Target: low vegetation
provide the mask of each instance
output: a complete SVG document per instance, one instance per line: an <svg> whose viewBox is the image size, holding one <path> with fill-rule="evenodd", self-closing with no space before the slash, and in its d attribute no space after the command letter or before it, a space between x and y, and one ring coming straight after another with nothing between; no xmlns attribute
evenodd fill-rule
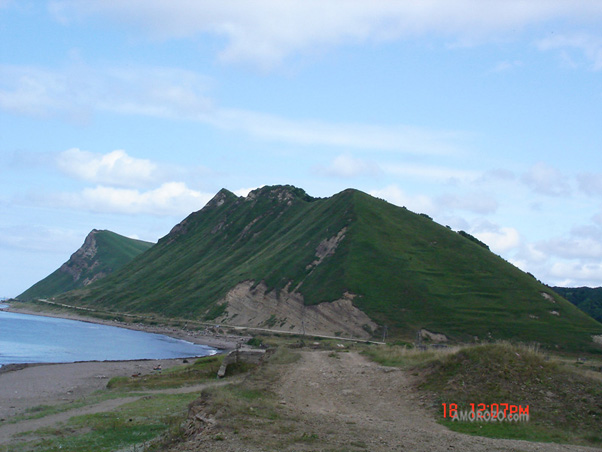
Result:
<svg viewBox="0 0 602 452"><path fill-rule="evenodd" d="M132 403L127 403L112 411L72 417L65 424L41 429L21 435L19 444L0 446L1 452L27 452L31 451L58 452L80 452L84 451L107 452L119 450L129 446L141 445L139 450L143 449L142 444L151 440L160 434L180 424L185 418L187 404L199 397L198 393L186 394L160 394L142 397Z"/></svg>
<svg viewBox="0 0 602 452"><path fill-rule="evenodd" d="M228 440L230 445L253 446L268 450L281 450L292 444L299 443L304 444L315 440L314 434L304 430L297 417L281 404L275 392L279 376L280 367L297 361L300 357L298 352L284 346L278 348L274 354L269 358L268 365L259 367L240 383L204 389L201 396L189 405L189 413L197 413L199 416L189 416L189 420L178 430L174 430L166 434L148 450L164 450L169 446L202 433L202 443L195 443L195 450L209 450L210 444Z"/></svg>
<svg viewBox="0 0 602 452"><path fill-rule="evenodd" d="M602 442L602 361L589 357L589 364L583 364L584 360L548 354L532 347L498 343L449 349L421 351L404 347L373 347L365 353L376 361L385 365L400 367L411 371L418 377L419 389L428 393L432 401L433 410L443 424L453 430L483 436L591 445L600 446ZM504 403L529 409L529 422L499 422L491 423L450 420L449 411L444 419L444 404L448 411L450 404L455 404L458 410L472 411L472 403L478 408L478 404L500 404Z"/></svg>
<svg viewBox="0 0 602 452"><path fill-rule="evenodd" d="M198 359L193 364L178 366L143 376L119 377L115 377L110 380L107 385L107 389L117 389L130 391L137 390L161 389L179 387L196 384L205 381L215 379L224 356L222 355L217 355Z"/></svg>
<svg viewBox="0 0 602 452"><path fill-rule="evenodd" d="M419 366L434 362L440 361L449 355L458 351L461 347L453 347L445 348L420 350L411 346L388 346L372 347L365 350L364 354L376 362L384 366L395 367L399 367L403 369L413 369Z"/></svg>
<svg viewBox="0 0 602 452"><path fill-rule="evenodd" d="M25 415L11 421L44 417L50 415L96 404L111 399L135 399L112 410L89 415L73 416L65 423L19 435L19 441L0 446L0 452L18 452L41 451L49 452L114 451L128 447L132 451L142 451L151 446L152 440L162 434L176 438L187 415L187 406L201 395L201 391L178 393L175 389L215 380L223 356L212 356L199 359L192 363L162 370L151 375L112 378L108 383L107 390L98 392L78 402L56 406L41 406L33 408Z"/></svg>

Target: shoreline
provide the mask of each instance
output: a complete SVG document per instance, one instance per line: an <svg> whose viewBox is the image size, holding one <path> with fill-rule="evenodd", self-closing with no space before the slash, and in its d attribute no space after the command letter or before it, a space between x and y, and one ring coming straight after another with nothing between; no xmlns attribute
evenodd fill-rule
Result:
<svg viewBox="0 0 602 452"><path fill-rule="evenodd" d="M115 327L144 332L154 334L158 334L200 345L205 345L217 349L219 353L225 353L236 348L238 344L244 343L252 337L245 335L241 336L237 335L220 334L216 332L211 333L207 331L191 330L171 326L159 325L147 325L139 323L131 323L113 320L106 320L90 316L66 312L57 313L48 311L38 311L21 307L15 307L9 303L2 303L8 307L0 308L1 311L19 314L57 318ZM26 364L52 364L50 363L23 363ZM51 363L54 364L65 364L63 363ZM11 364L7 364L0 368L7 366ZM89 362L87 361L77 361L80 362ZM132 361L141 361L133 359Z"/></svg>
<svg viewBox="0 0 602 452"><path fill-rule="evenodd" d="M182 364L186 358L169 359L120 361L90 361L71 363L39 363L26 365L0 374L0 445L2 441L1 427L11 422L11 418L30 412L37 407L44 406L66 406L88 398L96 392L106 390L107 384L111 378L137 376L154 374L158 365L165 369Z"/></svg>
<svg viewBox="0 0 602 452"><path fill-rule="evenodd" d="M187 358L176 358L172 359L139 359L112 361L99 361L95 360L58 363L24 363L6 364L0 367L0 427L12 418L40 405L50 405L72 403L105 388L108 381L114 377L138 374L146 375L154 373L158 363L164 369L182 364ZM59 318L122 328L163 335L197 344L216 348L218 354L227 352L236 348L237 344L246 342L250 336L239 336L213 333L208 330L190 330L176 327L143 325L100 319L67 312L55 313L34 310L10 305L0 310L13 313Z"/></svg>

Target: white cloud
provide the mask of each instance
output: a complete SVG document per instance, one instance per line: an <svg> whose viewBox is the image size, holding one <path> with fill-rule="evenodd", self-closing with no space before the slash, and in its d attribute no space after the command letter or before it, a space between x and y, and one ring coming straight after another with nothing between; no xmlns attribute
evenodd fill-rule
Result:
<svg viewBox="0 0 602 452"><path fill-rule="evenodd" d="M28 251L51 253L63 252L66 244L73 246L79 242L81 246L81 236L74 231L66 229L27 224L23 224L16 226L5 226L0 228L0 247L5 248L11 248Z"/></svg>
<svg viewBox="0 0 602 452"><path fill-rule="evenodd" d="M598 212L598 213L594 215L592 219L594 223L598 225L598 226L602 226L602 212Z"/></svg>
<svg viewBox="0 0 602 452"><path fill-rule="evenodd" d="M471 233L489 246L491 250L497 253L505 253L519 247L521 243L519 231L512 227L506 227L495 225L489 222L484 222L472 229Z"/></svg>
<svg viewBox="0 0 602 452"><path fill-rule="evenodd" d="M381 189L371 190L369 194L378 198L384 199L391 203L401 207L405 207L410 210L417 213L423 213L432 214L437 210L431 198L425 195L409 195L395 185L390 185Z"/></svg>
<svg viewBox="0 0 602 452"><path fill-rule="evenodd" d="M69 110L73 111L69 84L65 76L61 74L37 68L12 66L0 66L0 108L12 113L43 117L50 116L53 112Z"/></svg>
<svg viewBox="0 0 602 452"><path fill-rule="evenodd" d="M48 117L52 116L65 117L78 122L89 121L93 113L106 111L127 115L138 115L198 122L226 130L238 131L264 140L304 145L320 145L379 151L389 151L413 154L444 155L456 155L462 152L462 140L466 137L461 132L438 130L406 125L388 126L364 124L334 123L306 120L294 120L253 111L219 107L204 94L209 82L201 75L180 69L148 67L129 68L125 70L109 69L96 69L81 65L57 71L21 66L0 66L0 108L12 113Z"/></svg>
<svg viewBox="0 0 602 452"><path fill-rule="evenodd" d="M580 190L585 193L592 196L602 196L602 173L594 173L588 172L586 173L582 173L577 175L577 179L578 185Z"/></svg>
<svg viewBox="0 0 602 452"><path fill-rule="evenodd" d="M511 61L502 61L496 64L494 68L493 67L492 72L506 72L522 66L523 65L522 61L518 60L513 60Z"/></svg>
<svg viewBox="0 0 602 452"><path fill-rule="evenodd" d="M257 186L259 187L245 188L241 188L232 192L239 197L245 197L252 191L260 188L263 186Z"/></svg>
<svg viewBox="0 0 602 452"><path fill-rule="evenodd" d="M532 243L522 243L518 251L512 256L511 261L521 268L534 274L545 282L552 285L567 286L585 285L592 286L600 285L602 265L602 238L600 226L592 225L575 227L567 234Z"/></svg>
<svg viewBox="0 0 602 452"><path fill-rule="evenodd" d="M198 119L228 130L240 130L266 140L306 145L321 145L360 149L401 152L411 154L446 155L462 153L461 141L465 135L460 132L436 130L405 125L389 126L343 123L329 123L307 120L294 120L257 112L231 109L217 109L210 115L204 115Z"/></svg>
<svg viewBox="0 0 602 452"><path fill-rule="evenodd" d="M537 248L548 255L558 257L565 259L580 259L581 261L590 260L602 260L602 229L596 226L583 226L581 227L575 227L570 231L570 235L561 237L557 237L538 243Z"/></svg>
<svg viewBox="0 0 602 452"><path fill-rule="evenodd" d="M66 174L88 182L122 186L138 186L157 181L158 171L158 165L146 159L138 159L131 157L123 150L116 150L103 155L73 148L60 153L56 160L57 167Z"/></svg>
<svg viewBox="0 0 602 452"><path fill-rule="evenodd" d="M436 199L438 205L447 210L463 210L480 214L490 214L495 212L499 206L496 199L483 193L468 193L470 194L458 195L447 194L439 197Z"/></svg>
<svg viewBox="0 0 602 452"><path fill-rule="evenodd" d="M162 184L159 188L146 191L109 187L100 185L94 188L86 188L80 193L64 193L50 197L50 202L59 206L98 212L129 214L147 214L160 216L165 215L186 215L203 207L214 195L200 192L190 189L182 182L170 182Z"/></svg>
<svg viewBox="0 0 602 452"><path fill-rule="evenodd" d="M551 267L549 272L552 277L557 278L557 284L564 287L586 286L595 287L600 285L600 281L602 281L602 264L598 263L564 262L556 262Z"/></svg>
<svg viewBox="0 0 602 452"><path fill-rule="evenodd" d="M542 162L539 162L531 167L528 172L523 175L522 180L537 193L553 196L557 196L568 195L571 190L566 177L558 170Z"/></svg>
<svg viewBox="0 0 602 452"><path fill-rule="evenodd" d="M346 154L337 156L327 167L317 167L318 172L322 173L328 176L347 178L351 178L361 176L377 176L381 171L376 163L357 158Z"/></svg>
<svg viewBox="0 0 602 452"><path fill-rule="evenodd" d="M598 36L581 32L569 35L565 34L560 34L538 41L537 45L542 50L560 50L565 51L573 49L580 51L591 64L593 70L602 70L602 36Z"/></svg>
<svg viewBox="0 0 602 452"><path fill-rule="evenodd" d="M528 243L520 250L520 255L522 256L530 262L534 263L538 263L547 262L549 255L538 248L538 246L532 243Z"/></svg>
<svg viewBox="0 0 602 452"><path fill-rule="evenodd" d="M550 254L564 258L598 259L602 259L602 242L593 238L572 239L560 238L545 242L539 245L539 248Z"/></svg>
<svg viewBox="0 0 602 452"><path fill-rule="evenodd" d="M481 178L478 178L478 182L483 182L500 181L507 182L516 180L516 175L511 171L506 169L498 168L497 169L489 170L482 174Z"/></svg>
<svg viewBox="0 0 602 452"><path fill-rule="evenodd" d="M476 179L481 173L475 171L451 168L441 166L423 165L409 164L406 163L402 164L385 164L381 165L382 171L391 175L407 177L414 177L423 180L425 179L442 182L467 181Z"/></svg>
<svg viewBox="0 0 602 452"><path fill-rule="evenodd" d="M566 18L576 21L586 21L594 17L602 17L602 3L588 0L525 1L521 0L490 0L485 3L481 0L428 0L417 2L394 2L386 0L292 0L284 2L280 0L219 1L161 0L57 0L50 3L50 10L64 23L94 15L102 16L121 24L129 30L141 29L153 37L162 39L195 37L201 34L209 34L226 38L226 44L219 57L226 61L248 61L267 67L277 64L290 55L337 46L346 43L391 41L430 33L462 42L486 39L504 33L514 34L525 26Z"/></svg>
<svg viewBox="0 0 602 452"><path fill-rule="evenodd" d="M107 111L124 114L133 114L169 118L190 118L211 109L211 102L205 95L208 83L207 79L193 72L174 68L150 67L130 67L126 69L104 68L94 68L81 64L67 67L62 70L51 70L38 67L0 65L0 108L13 113L42 117L65 117L77 122L87 122L92 113L99 111Z"/></svg>

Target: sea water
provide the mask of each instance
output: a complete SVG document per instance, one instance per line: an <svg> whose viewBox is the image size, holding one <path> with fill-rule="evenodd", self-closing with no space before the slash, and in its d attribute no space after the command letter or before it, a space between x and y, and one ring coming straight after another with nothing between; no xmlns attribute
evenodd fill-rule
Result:
<svg viewBox="0 0 602 452"><path fill-rule="evenodd" d="M83 361L123 360L146 359L163 359L214 355L218 350L208 346L200 345L162 335L79 321L0 311L0 365L15 363L55 363Z"/></svg>

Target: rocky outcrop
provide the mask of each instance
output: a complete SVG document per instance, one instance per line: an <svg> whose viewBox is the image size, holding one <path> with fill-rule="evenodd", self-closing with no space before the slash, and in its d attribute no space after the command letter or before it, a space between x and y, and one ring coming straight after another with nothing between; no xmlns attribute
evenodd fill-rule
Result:
<svg viewBox="0 0 602 452"><path fill-rule="evenodd" d="M325 258L334 254L337 247L340 242L344 239L347 228L345 227L341 229L337 235L332 237L329 239L325 239L319 243L316 249L315 255L317 259L310 264L306 266L306 270L320 265Z"/></svg>
<svg viewBox="0 0 602 452"><path fill-rule="evenodd" d="M169 233L165 238L169 244L176 240L179 236L187 234L189 231L191 224L194 224L194 218L199 215L201 215L209 210L220 207L226 203L230 199L237 199L238 197L231 192L225 189L221 189L201 210L193 213L172 228ZM224 224L223 222L218 228L211 232L213 233L217 232Z"/></svg>
<svg viewBox="0 0 602 452"><path fill-rule="evenodd" d="M425 329L421 329L419 332L419 339L437 343L449 342L449 338L444 334L432 332Z"/></svg>
<svg viewBox="0 0 602 452"><path fill-rule="evenodd" d="M370 339L372 331L376 330L378 325L374 322L363 312L353 305L354 294L346 293L341 299L310 306L304 304L303 296L295 291L289 292L287 287L279 291L274 290L270 291L263 282L257 285L252 281L246 281L234 286L219 303L227 305L225 313L214 321L218 323L236 326L242 326L260 328L305 334L316 334L332 336L351 337L362 339Z"/></svg>
<svg viewBox="0 0 602 452"><path fill-rule="evenodd" d="M218 378L222 378L226 376L227 369L229 365L242 362L252 364L260 364L263 360L266 354L266 350L258 349L249 349L237 348L236 350L232 350L223 360L217 374Z"/></svg>
<svg viewBox="0 0 602 452"><path fill-rule="evenodd" d="M245 199L246 202L253 202L261 198L266 199L270 199L290 206L296 199L313 202L316 198L311 197L302 189L289 185L279 185L277 186L265 186L257 189L250 192Z"/></svg>
<svg viewBox="0 0 602 452"><path fill-rule="evenodd" d="M62 265L50 275L38 282L17 297L22 300L30 300L38 298L50 298L77 289L84 287L104 278L130 261L135 257L152 247L152 243L125 237L110 231L93 229L85 238L83 245Z"/></svg>
<svg viewBox="0 0 602 452"><path fill-rule="evenodd" d="M86 238L83 245L74 253L72 255L68 261L61 266L59 270L72 276L73 281L78 281L83 273L94 269L98 265L98 261L94 259L97 253L98 249L95 236L100 231L93 229ZM95 278L91 280L83 280L83 286L88 284L99 278Z"/></svg>

